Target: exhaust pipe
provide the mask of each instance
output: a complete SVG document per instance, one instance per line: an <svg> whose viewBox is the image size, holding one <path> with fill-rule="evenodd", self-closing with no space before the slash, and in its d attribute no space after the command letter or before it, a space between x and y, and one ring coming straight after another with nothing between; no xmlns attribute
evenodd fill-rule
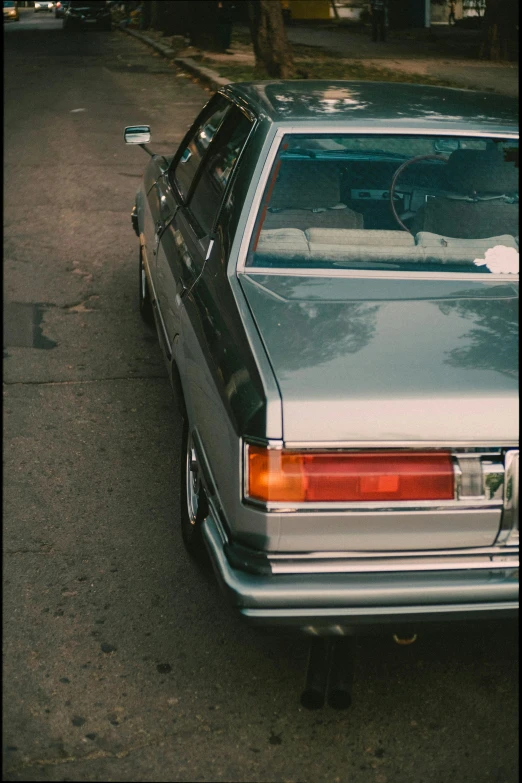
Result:
<svg viewBox="0 0 522 783"><path fill-rule="evenodd" d="M330 639L326 638L318 637L311 640L308 665L305 686L300 699L301 705L307 709L320 709L324 704L327 679L328 675L331 646Z"/></svg>
<svg viewBox="0 0 522 783"><path fill-rule="evenodd" d="M346 636L334 640L332 659L330 673L328 695L328 703L330 707L337 709L347 709L352 704L352 693L354 670L355 644L355 637Z"/></svg>

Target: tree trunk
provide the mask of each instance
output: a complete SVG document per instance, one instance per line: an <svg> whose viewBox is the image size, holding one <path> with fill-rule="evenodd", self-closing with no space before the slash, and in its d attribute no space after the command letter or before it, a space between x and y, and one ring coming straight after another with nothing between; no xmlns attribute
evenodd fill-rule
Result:
<svg viewBox="0 0 522 783"><path fill-rule="evenodd" d="M162 14L163 2L160 0L151 0L150 5L151 5L150 16L150 26L152 29L159 30L161 29L162 21Z"/></svg>
<svg viewBox="0 0 522 783"><path fill-rule="evenodd" d="M217 26L218 6L217 0L176 0L149 0L143 5L150 6L150 27L167 35L188 35L193 45L201 49L220 50Z"/></svg>
<svg viewBox="0 0 522 783"><path fill-rule="evenodd" d="M481 56L490 60L516 60L518 56L518 35L519 13L518 0L486 0L486 9L484 19L484 35L481 50Z"/></svg>
<svg viewBox="0 0 522 783"><path fill-rule="evenodd" d="M218 2L215 0L199 0L195 3L194 0L188 0L189 35L192 45L203 50L217 51L221 51L218 27Z"/></svg>
<svg viewBox="0 0 522 783"><path fill-rule="evenodd" d="M165 35L185 35L188 29L187 8L187 3L182 0L159 0L163 8L161 21L162 25L162 30ZM144 5L148 5L145 1Z"/></svg>
<svg viewBox="0 0 522 783"><path fill-rule="evenodd" d="M269 77L287 79L294 75L294 65L290 45L287 38L283 20L282 8L280 0L249 0L250 12L250 27L256 62L256 69L262 72L266 71Z"/></svg>

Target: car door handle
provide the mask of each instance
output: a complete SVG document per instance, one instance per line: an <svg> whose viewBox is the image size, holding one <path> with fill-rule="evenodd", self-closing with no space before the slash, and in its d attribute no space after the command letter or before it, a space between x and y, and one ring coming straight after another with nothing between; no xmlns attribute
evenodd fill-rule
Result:
<svg viewBox="0 0 522 783"><path fill-rule="evenodd" d="M154 238L155 240L154 245L153 254L156 255L160 239L161 234L164 228L164 223L161 221L157 221L155 225L155 233Z"/></svg>
<svg viewBox="0 0 522 783"><path fill-rule="evenodd" d="M175 298L176 305L179 307L184 296L188 293L190 289L185 284L182 280L178 280L177 291Z"/></svg>

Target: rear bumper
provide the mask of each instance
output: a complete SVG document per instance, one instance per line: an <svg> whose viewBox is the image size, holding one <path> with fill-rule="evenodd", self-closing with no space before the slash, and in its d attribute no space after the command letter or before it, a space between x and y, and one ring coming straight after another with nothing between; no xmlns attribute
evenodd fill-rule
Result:
<svg viewBox="0 0 522 783"><path fill-rule="evenodd" d="M417 571L387 572L272 574L268 565L264 573L252 573L232 565L227 555L226 543L213 517L209 516L203 524L203 535L217 578L232 604L246 620L255 625L278 627L310 634L343 634L373 632L392 623L394 631L422 623L511 618L518 614L518 568L494 563L490 570Z"/></svg>

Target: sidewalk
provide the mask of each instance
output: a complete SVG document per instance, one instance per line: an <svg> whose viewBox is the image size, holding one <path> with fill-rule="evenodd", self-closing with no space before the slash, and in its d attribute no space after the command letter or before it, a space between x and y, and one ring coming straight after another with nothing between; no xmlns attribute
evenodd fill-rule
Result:
<svg viewBox="0 0 522 783"><path fill-rule="evenodd" d="M453 28L435 27L433 33L435 40L431 40L425 35L415 40L415 33L411 33L411 39L407 38L408 33L402 33L400 38L391 36L387 42L373 42L369 36L363 33L356 33L344 27L334 29L330 26L324 28L295 25L287 28L288 39L293 43L317 47L348 58L360 60L366 65L386 68L411 74L413 82L415 74L419 74L448 80L465 88L492 91L514 97L518 97L518 63L494 63L480 59L475 54L477 47L477 33L473 31L457 31Z"/></svg>
<svg viewBox="0 0 522 783"><path fill-rule="evenodd" d="M392 34L387 42L373 42L366 32L354 31L344 26L335 28L331 25L317 26L292 24L286 28L290 43L316 51L318 57L332 55L341 63L367 73L366 78L391 78L414 82L445 81L453 86L494 92L518 98L518 63L491 63L477 57L477 34L473 31L456 31L452 28L435 28L435 35L429 39L424 30ZM254 58L251 45L244 42L249 40L248 30L239 30L231 49L224 53L205 52L184 45L182 37L165 38L159 31L141 31L121 27L124 31L136 37L215 90L231 80L224 76L230 68L243 66L252 69ZM296 60L300 50L295 50Z"/></svg>

